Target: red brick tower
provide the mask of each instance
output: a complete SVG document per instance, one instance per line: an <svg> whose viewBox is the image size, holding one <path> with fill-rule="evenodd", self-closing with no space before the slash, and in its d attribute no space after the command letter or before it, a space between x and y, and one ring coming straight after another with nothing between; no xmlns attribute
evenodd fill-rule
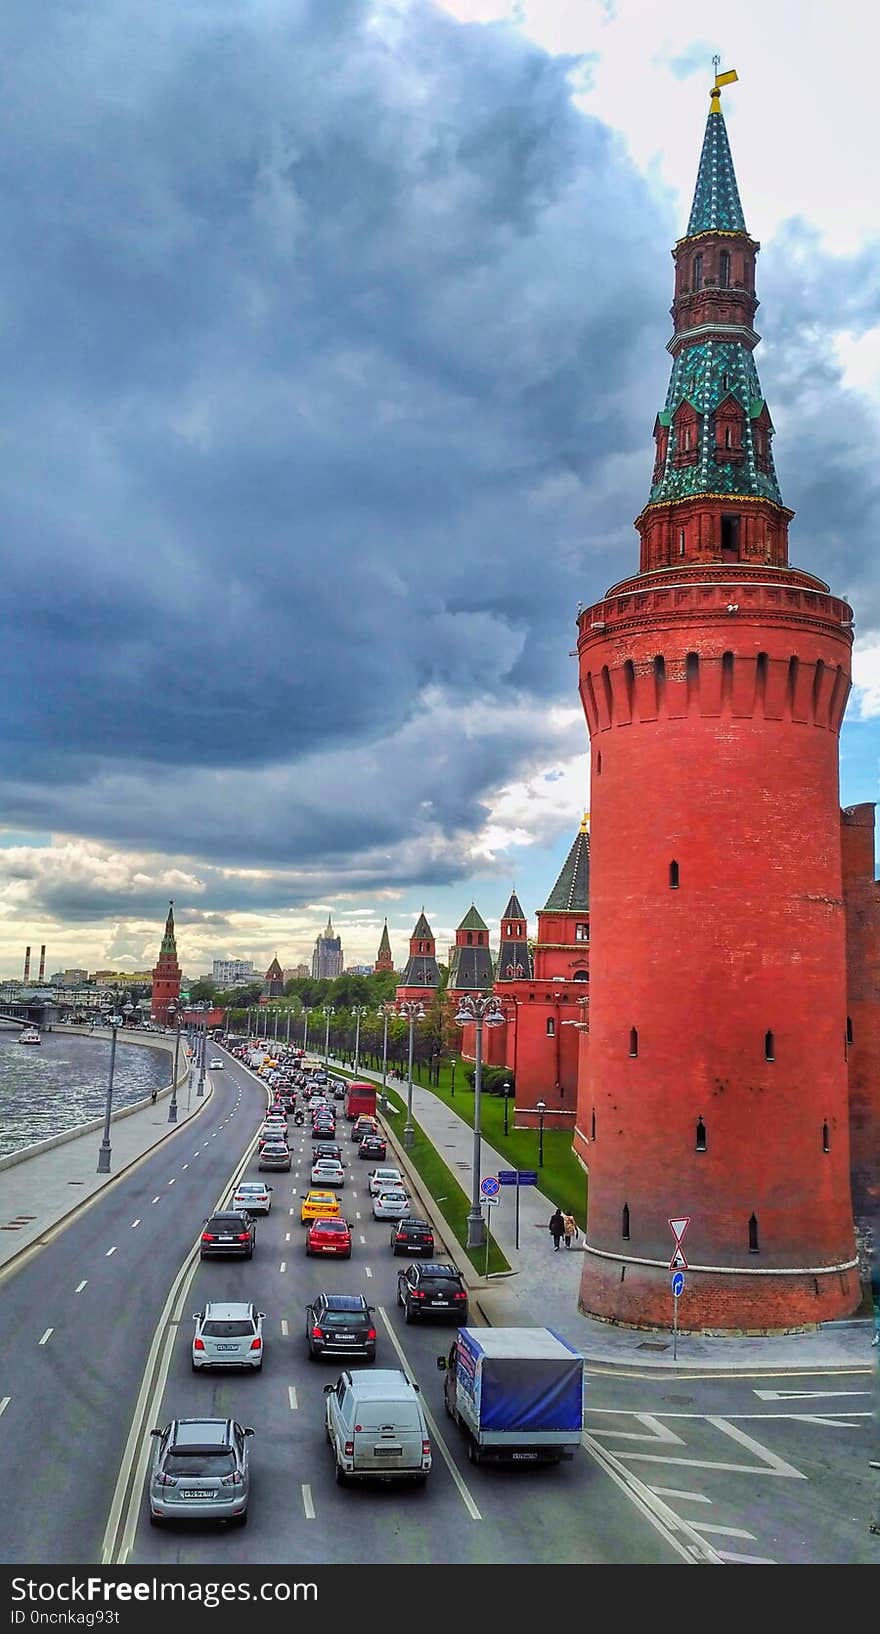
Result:
<svg viewBox="0 0 880 1634"><path fill-rule="evenodd" d="M650 500L635 524L641 536L640 570L578 616L580 689L591 741L591 923L589 1064L579 1095L578 1126L589 1135L589 1211L580 1308L608 1320L648 1326L670 1324L671 1216L690 1216L684 1248L688 1269L678 1320L691 1330L773 1330L846 1316L859 1299L851 1198L846 1053L847 982L838 785L838 734L850 686L851 609L814 575L788 567L788 511L781 502L771 454L771 425L753 360L756 244L745 229L720 102L721 78L714 87L688 232L676 246L671 379L665 407L654 425L657 446Z"/></svg>
<svg viewBox="0 0 880 1634"><path fill-rule="evenodd" d="M177 957L172 901L170 905L158 961L152 972L153 982L152 986L151 1013L153 1018L165 1024L168 1020L168 1006L173 1001L175 1006L179 1003L181 972Z"/></svg>
<svg viewBox="0 0 880 1634"><path fill-rule="evenodd" d="M380 940L376 961L373 968L375 973L393 971L393 960L386 918L383 925L383 930Z"/></svg>

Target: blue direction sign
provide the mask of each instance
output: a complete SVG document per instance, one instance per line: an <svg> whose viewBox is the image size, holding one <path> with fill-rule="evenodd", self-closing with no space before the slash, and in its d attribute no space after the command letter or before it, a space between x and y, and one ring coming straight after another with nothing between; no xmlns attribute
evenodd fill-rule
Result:
<svg viewBox="0 0 880 1634"><path fill-rule="evenodd" d="M495 1176L487 1176L481 1180L480 1187L481 1193L484 1198L496 1198L499 1190L499 1179Z"/></svg>
<svg viewBox="0 0 880 1634"><path fill-rule="evenodd" d="M518 1171L518 1182L520 1186L538 1185L538 1175L537 1171Z"/></svg>
<svg viewBox="0 0 880 1634"><path fill-rule="evenodd" d="M681 1295L684 1285L684 1274L680 1271L676 1271L671 1278L671 1286L674 1297L677 1298Z"/></svg>
<svg viewBox="0 0 880 1634"><path fill-rule="evenodd" d="M502 1170L498 1172L497 1178L500 1185L517 1185L517 1171Z"/></svg>

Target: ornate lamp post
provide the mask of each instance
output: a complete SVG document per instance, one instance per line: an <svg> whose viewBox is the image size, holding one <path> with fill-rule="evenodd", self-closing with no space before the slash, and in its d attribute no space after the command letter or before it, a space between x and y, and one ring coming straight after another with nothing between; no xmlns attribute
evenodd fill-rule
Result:
<svg viewBox="0 0 880 1634"><path fill-rule="evenodd" d="M387 1054L389 1011L386 1006L382 1006L377 1013L383 1017L384 1024L383 1029L383 1050L382 1073L382 1084L379 1097L380 1109L383 1113L387 1112L386 1088L387 1084Z"/></svg>
<svg viewBox="0 0 880 1634"><path fill-rule="evenodd" d="M117 1038L117 1030L124 1020L120 1015L112 1014L109 1019L112 1035L108 1084L105 1105L105 1116L103 1136L98 1156L97 1174L109 1174L111 1169L111 1154L110 1133L112 1098Z"/></svg>
<svg viewBox="0 0 880 1634"><path fill-rule="evenodd" d="M172 1089L168 1118L169 1123L174 1124L178 1121L177 1088L179 1052L180 1042L181 1008L173 999L167 1006L167 1014L175 1025L175 1042Z"/></svg>
<svg viewBox="0 0 880 1634"><path fill-rule="evenodd" d="M508 1112L509 1098L511 1094L511 1086L509 1082L505 1082L503 1086L504 1105L503 1109L504 1113L504 1121L503 1132L506 1137L508 1134Z"/></svg>
<svg viewBox="0 0 880 1634"><path fill-rule="evenodd" d="M407 1020L409 1025L407 1109L407 1116L403 1134L404 1147L411 1147L414 1143L414 1128L412 1118L414 1031L416 1022L425 1019L426 1012L421 1001L409 1000L401 1000L397 1006L397 1014Z"/></svg>
<svg viewBox="0 0 880 1634"><path fill-rule="evenodd" d="M356 1019L355 1051L354 1066L354 1071L356 1077L359 1070L359 1048L361 1019L369 1013L369 1007L366 1005L354 1005L352 1012Z"/></svg>
<svg viewBox="0 0 880 1634"><path fill-rule="evenodd" d="M329 1005L322 1006L322 1012L326 1018L325 1033L324 1061L325 1069L329 1066L329 1040L330 1022L331 1018L335 1013L335 1006Z"/></svg>
<svg viewBox="0 0 880 1634"><path fill-rule="evenodd" d="M307 1052L309 1021L311 1010L310 1006L303 1005L302 1007L304 1018L304 1031L303 1050L304 1056Z"/></svg>
<svg viewBox="0 0 880 1634"><path fill-rule="evenodd" d="M468 994L461 997L454 1020L461 1026L473 1024L475 1028L475 1068L474 1135L471 1208L468 1215L467 1248L480 1248L485 1243L485 1227L480 1201L482 1050L482 1031L484 1026L497 1026L503 1024L505 1018L499 1002L495 995L490 993L485 995Z"/></svg>
<svg viewBox="0 0 880 1634"><path fill-rule="evenodd" d="M291 1014L291 1011L288 1007L286 1030L286 1043L289 1048L290 1042Z"/></svg>
<svg viewBox="0 0 880 1634"><path fill-rule="evenodd" d="M543 1164L543 1147L544 1117L546 1109L546 1104L542 1099L536 1102L536 1109L539 1119L539 1145L538 1162L540 1168Z"/></svg>
<svg viewBox="0 0 880 1634"><path fill-rule="evenodd" d="M205 1021L203 1017L201 1024L200 1041L201 1046L200 1051L200 1063L199 1080L196 1093L197 1098L204 1096L205 1090L205 1080L207 1033Z"/></svg>

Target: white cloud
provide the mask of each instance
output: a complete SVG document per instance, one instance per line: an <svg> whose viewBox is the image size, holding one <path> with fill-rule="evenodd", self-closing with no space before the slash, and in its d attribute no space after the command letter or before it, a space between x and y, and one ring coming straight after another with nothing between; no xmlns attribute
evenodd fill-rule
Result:
<svg viewBox="0 0 880 1634"><path fill-rule="evenodd" d="M853 652L853 697L857 719L865 720L880 717L880 641L874 640L864 643L856 642Z"/></svg>

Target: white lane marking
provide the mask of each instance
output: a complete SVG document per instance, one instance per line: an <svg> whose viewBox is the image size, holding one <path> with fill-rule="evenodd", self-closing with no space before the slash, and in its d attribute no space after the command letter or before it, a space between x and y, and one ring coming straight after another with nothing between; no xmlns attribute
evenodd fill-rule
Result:
<svg viewBox="0 0 880 1634"><path fill-rule="evenodd" d="M289 1328L287 1319L281 1319L281 1332L283 1337L287 1337L289 1333Z"/></svg>
<svg viewBox="0 0 880 1634"><path fill-rule="evenodd" d="M361 1219L361 1215L360 1211L356 1211L356 1219L359 1220Z"/></svg>
<svg viewBox="0 0 880 1634"><path fill-rule="evenodd" d="M157 1203L160 1199L158 1195L151 1200L153 1204Z"/></svg>
<svg viewBox="0 0 880 1634"><path fill-rule="evenodd" d="M315 1511L311 1493L311 1489L309 1484L302 1484L302 1493L305 1517L307 1519L315 1519Z"/></svg>
<svg viewBox="0 0 880 1634"><path fill-rule="evenodd" d="M289 1212L290 1217L294 1215L295 1211L293 1207L290 1207L288 1212Z"/></svg>
<svg viewBox="0 0 880 1634"><path fill-rule="evenodd" d="M856 1428L860 1427L849 1419L845 1419L816 1415L790 1415L796 1420L803 1422L819 1424L825 1426L839 1428ZM852 1413L852 1419L873 1416L869 1413Z"/></svg>
<svg viewBox="0 0 880 1634"><path fill-rule="evenodd" d="M767 1557L761 1557L741 1554L724 1551L718 1551L718 1556L721 1561L736 1564L776 1564L775 1561Z"/></svg>
<svg viewBox="0 0 880 1634"><path fill-rule="evenodd" d="M372 1278L372 1272L369 1266L364 1268L366 1278Z"/></svg>
<svg viewBox="0 0 880 1634"><path fill-rule="evenodd" d="M291 1240L291 1234L292 1233L288 1232L285 1235L285 1241L288 1242Z"/></svg>
<svg viewBox="0 0 880 1634"><path fill-rule="evenodd" d="M184 1170L188 1169L188 1163L184 1163L182 1166L183 1171Z"/></svg>
<svg viewBox="0 0 880 1634"><path fill-rule="evenodd" d="M214 1131L211 1136L211 1138L216 1138L217 1131Z"/></svg>
<svg viewBox="0 0 880 1634"><path fill-rule="evenodd" d="M686 1415L701 1419L754 1453L759 1463L741 1464L674 1456L670 1454L639 1452L622 1448L614 1455L621 1460L681 1465L689 1467L726 1470L737 1473L776 1475L788 1478L806 1479L805 1475L724 1418L713 1415ZM657 1425L661 1432L657 1437L646 1437L633 1432L620 1432L594 1428L588 1439L588 1450L595 1451L597 1444L596 1437L604 1437L610 1434L631 1440L681 1441L666 1427ZM647 1426L658 1423L651 1414L634 1414L633 1417ZM603 1414L624 1414L626 1410L614 1409L596 1409Z"/></svg>
<svg viewBox="0 0 880 1634"><path fill-rule="evenodd" d="M471 1518L475 1520L482 1520L482 1516L456 1466L438 1426L423 1397L422 1404L433 1442L439 1449ZM379 1306L378 1313L381 1317L391 1342L407 1375L411 1378L414 1374L383 1305Z"/></svg>
<svg viewBox="0 0 880 1634"><path fill-rule="evenodd" d="M175 1183L175 1178L171 1178L168 1182L169 1187Z"/></svg>
<svg viewBox="0 0 880 1634"><path fill-rule="evenodd" d="M283 1274L286 1270L286 1261L280 1262L279 1271Z"/></svg>
<svg viewBox="0 0 880 1634"><path fill-rule="evenodd" d="M708 1523L700 1523L692 1520L691 1525L693 1529L703 1534L721 1535L740 1538L750 1541L756 1541L755 1536L749 1532L739 1528Z"/></svg>
<svg viewBox="0 0 880 1634"><path fill-rule="evenodd" d="M294 1386L289 1386L288 1390L289 1406L292 1411L298 1409L297 1393Z"/></svg>
<svg viewBox="0 0 880 1634"><path fill-rule="evenodd" d="M116 1252L116 1247L115 1245L106 1251L105 1257L109 1257Z"/></svg>
<svg viewBox="0 0 880 1634"><path fill-rule="evenodd" d="M701 1503L709 1504L713 1501L705 1495L688 1491L656 1485L649 1485L649 1490L659 1496L666 1496Z"/></svg>
<svg viewBox="0 0 880 1634"><path fill-rule="evenodd" d="M74 1293L79 1293L84 1289L87 1284L87 1279L83 1279L77 1286Z"/></svg>
<svg viewBox="0 0 880 1634"><path fill-rule="evenodd" d="M366 1239L364 1235L360 1233L359 1238L360 1244L365 1245Z"/></svg>
<svg viewBox="0 0 880 1634"><path fill-rule="evenodd" d="M45 1345L48 1340L54 1331L54 1327L49 1327L44 1333L40 1340L38 1341L39 1345Z"/></svg>
<svg viewBox="0 0 880 1634"><path fill-rule="evenodd" d="M870 1395L871 1391L783 1391L756 1389L752 1392L761 1400L783 1400L808 1399L824 1397L841 1397Z"/></svg>
<svg viewBox="0 0 880 1634"><path fill-rule="evenodd" d="M11 1396L5 1396L0 1399L0 1416L3 1413L11 1400Z"/></svg>
<svg viewBox="0 0 880 1634"><path fill-rule="evenodd" d="M592 1435L585 1431L580 1440L585 1450L686 1563L717 1563L720 1557L710 1543L693 1530L688 1521L679 1516L647 1487L636 1475L622 1464L618 1455L603 1447Z"/></svg>
<svg viewBox="0 0 880 1634"><path fill-rule="evenodd" d="M140 1223L140 1217L132 1222L131 1229L138 1227Z"/></svg>

